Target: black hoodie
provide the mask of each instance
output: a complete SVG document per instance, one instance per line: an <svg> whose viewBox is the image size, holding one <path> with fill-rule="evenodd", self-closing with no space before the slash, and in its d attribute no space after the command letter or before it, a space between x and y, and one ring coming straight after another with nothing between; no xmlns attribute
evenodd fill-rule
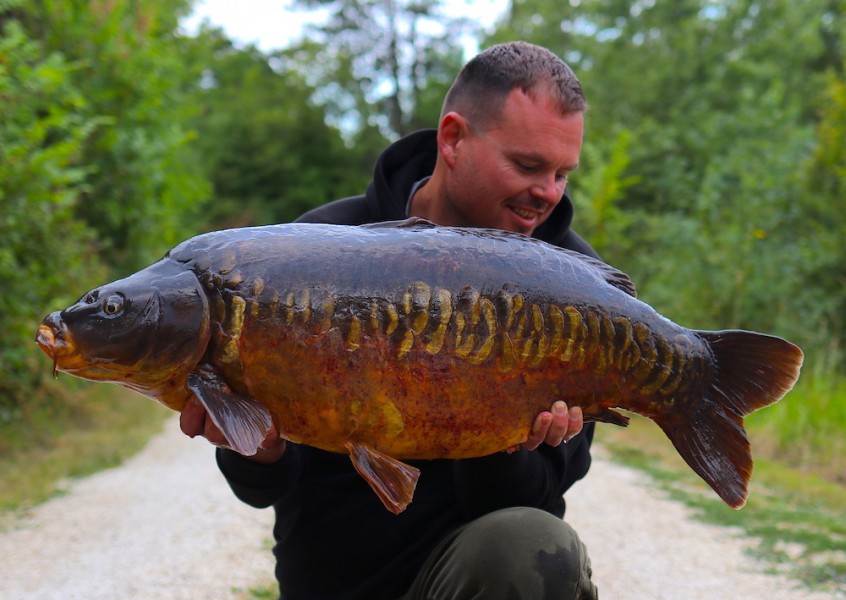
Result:
<svg viewBox="0 0 846 600"><path fill-rule="evenodd" d="M563 518L565 491L588 472L593 424L587 424L580 436L555 448L543 444L534 452L499 453L478 459L456 460L408 461L422 471L412 504L398 517L387 511L347 457L291 443L279 463L267 466L254 463L229 450L217 450L218 464L237 497L256 508L273 506L276 513L275 538L276 573L283 600L396 599L407 590L430 552L453 529L485 513L511 506L535 506ZM378 159L373 179L365 194L338 200L306 213L297 221L356 225L407 218L406 207L414 183L432 174L436 156L436 131L426 130L408 135L386 149ZM596 257L589 245L569 229L573 207L566 194L547 221L535 233L535 237Z"/></svg>

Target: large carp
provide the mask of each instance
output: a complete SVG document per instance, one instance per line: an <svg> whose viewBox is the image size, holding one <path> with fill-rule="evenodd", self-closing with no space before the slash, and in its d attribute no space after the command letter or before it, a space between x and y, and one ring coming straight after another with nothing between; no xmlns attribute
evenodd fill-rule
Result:
<svg viewBox="0 0 846 600"><path fill-rule="evenodd" d="M673 323L636 298L628 276L594 259L517 234L494 230L441 227L415 218L405 222L362 226L295 224L227 230L197 236L178 245L160 261L128 277L90 291L71 307L47 316L38 330L37 343L54 360L54 368L88 380L118 382L179 412L193 395L201 401L234 450L253 455L272 423L284 439L348 455L388 508L398 514L411 500L418 472L396 459L468 458L490 454L525 442L535 416L557 400L582 408L586 419L625 425L629 419L612 408L620 408L649 417L663 429L687 463L733 508L743 506L753 463L742 417L781 398L795 384L804 355L798 347L779 338L747 331L693 331Z"/></svg>

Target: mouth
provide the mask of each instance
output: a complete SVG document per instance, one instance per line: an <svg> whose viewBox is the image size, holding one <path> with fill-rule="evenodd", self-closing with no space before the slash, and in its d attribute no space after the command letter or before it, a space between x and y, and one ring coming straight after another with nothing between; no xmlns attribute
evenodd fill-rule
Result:
<svg viewBox="0 0 846 600"><path fill-rule="evenodd" d="M528 220L534 219L539 215L534 211L518 207L512 207L512 211L522 218Z"/></svg>
<svg viewBox="0 0 846 600"><path fill-rule="evenodd" d="M51 315L39 326L35 341L40 348L53 362L53 375L56 379L60 370L68 372L74 367L70 364L76 354L76 349L68 332L61 321Z"/></svg>
<svg viewBox="0 0 846 600"><path fill-rule="evenodd" d="M58 356L55 336L52 329L47 326L42 324L39 327L36 337L36 342L43 352L53 359L53 374L54 378L58 378L58 366L57 362Z"/></svg>
<svg viewBox="0 0 846 600"><path fill-rule="evenodd" d="M536 227L539 223L546 211L541 211L523 206L509 206L509 208L514 215L518 218L524 227Z"/></svg>

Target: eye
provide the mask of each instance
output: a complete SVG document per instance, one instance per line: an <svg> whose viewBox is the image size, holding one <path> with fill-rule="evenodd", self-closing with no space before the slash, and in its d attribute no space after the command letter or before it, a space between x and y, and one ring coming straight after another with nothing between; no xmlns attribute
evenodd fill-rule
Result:
<svg viewBox="0 0 846 600"><path fill-rule="evenodd" d="M539 168L537 165L529 164L524 162L514 161L519 170L526 173L532 173L536 172Z"/></svg>
<svg viewBox="0 0 846 600"><path fill-rule="evenodd" d="M103 305L103 311L108 316L114 316L119 314L123 311L124 303L124 298L117 294L113 294L106 299Z"/></svg>

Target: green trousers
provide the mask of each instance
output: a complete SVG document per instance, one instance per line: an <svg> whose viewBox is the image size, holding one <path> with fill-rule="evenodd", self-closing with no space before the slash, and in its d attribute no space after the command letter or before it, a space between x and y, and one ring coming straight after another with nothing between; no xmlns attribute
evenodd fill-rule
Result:
<svg viewBox="0 0 846 600"><path fill-rule="evenodd" d="M437 547L429 557L403 600L597 600L599 595L591 580L590 561L585 547L571 527L553 515L537 509L519 507L500 510L482 517L456 530Z"/></svg>

